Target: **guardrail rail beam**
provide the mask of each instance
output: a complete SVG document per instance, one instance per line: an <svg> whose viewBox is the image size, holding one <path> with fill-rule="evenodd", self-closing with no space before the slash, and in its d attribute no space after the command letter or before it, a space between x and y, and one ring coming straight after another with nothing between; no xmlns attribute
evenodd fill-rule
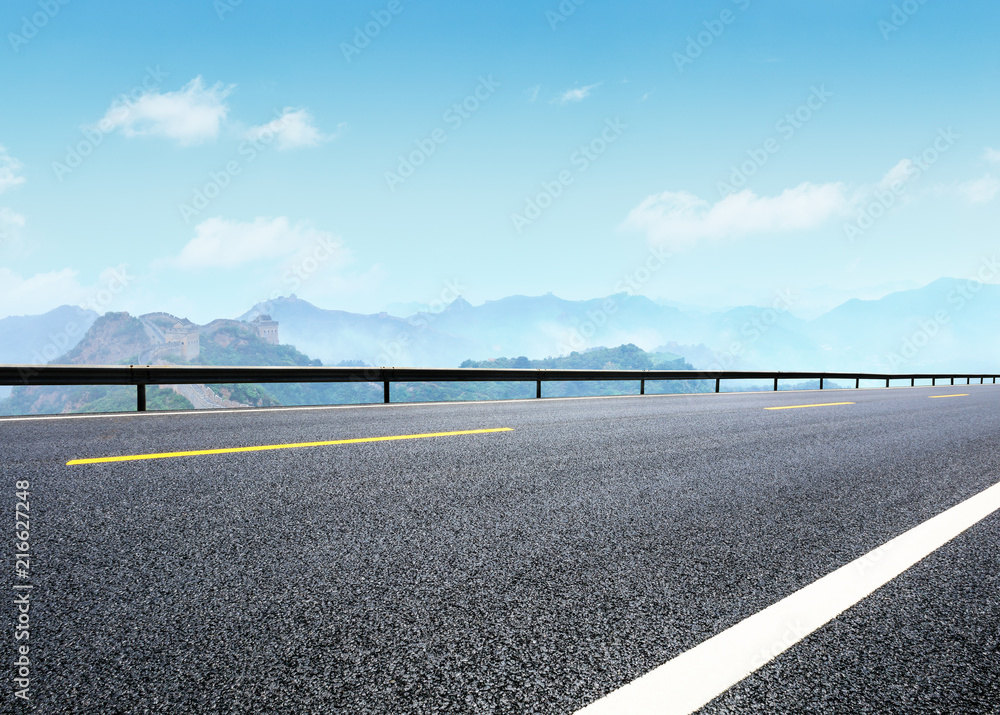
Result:
<svg viewBox="0 0 1000 715"><path fill-rule="evenodd" d="M331 367L210 366L134 365L93 366L79 365L0 365L0 385L23 386L115 385L136 387L136 410L142 412L147 410L147 385L290 383L344 383L348 382L383 383L383 402L389 404L391 384L395 382L535 382L535 398L542 398L542 383L560 381L639 381L640 395L646 395L646 381L714 381L715 393L721 392L721 380L773 380L773 391L779 390L779 380L819 380L819 389L825 389L827 380L854 379L857 390L862 380L884 380L887 389L893 380L909 379L912 388L918 380L929 379L935 388L938 379L949 380L951 385L964 378L969 386L977 376L984 385L988 376L995 386L997 376L929 373L899 374L840 372L766 371L640 370L445 368Z"/></svg>

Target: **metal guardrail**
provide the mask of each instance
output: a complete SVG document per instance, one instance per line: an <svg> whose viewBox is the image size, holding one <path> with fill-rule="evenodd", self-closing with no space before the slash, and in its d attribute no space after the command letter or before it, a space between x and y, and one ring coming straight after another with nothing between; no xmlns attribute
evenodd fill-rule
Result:
<svg viewBox="0 0 1000 715"><path fill-rule="evenodd" d="M845 372L657 370L592 370L536 369L349 367L248 367L140 365L120 366L36 365L0 365L0 386L137 385L137 410L146 410L145 385L199 384L302 383L357 382L384 383L384 403L390 403L390 383L407 382L536 382L536 398L542 398L542 382L591 381L639 381L642 396L647 381L715 381L715 392L719 392L723 380L773 380L774 390L778 390L779 380L818 380L822 390L826 380L855 380L855 388L859 388L861 381L884 381L887 388L891 381L909 380L912 387L917 380L950 380L951 386L958 380L996 383L997 375L924 373L899 374Z"/></svg>

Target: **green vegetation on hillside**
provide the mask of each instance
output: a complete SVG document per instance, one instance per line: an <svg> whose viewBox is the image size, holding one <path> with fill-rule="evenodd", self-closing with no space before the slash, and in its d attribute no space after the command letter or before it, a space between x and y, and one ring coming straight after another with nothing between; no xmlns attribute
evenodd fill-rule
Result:
<svg viewBox="0 0 1000 715"><path fill-rule="evenodd" d="M141 322L124 312L109 312L95 320L84 338L76 346L53 362L60 364L131 364L148 344L148 340Z"/></svg>
<svg viewBox="0 0 1000 715"><path fill-rule="evenodd" d="M322 365L320 360L311 359L291 345L274 345L266 342L248 327L226 325L215 330L209 338L200 340L200 355L191 364L230 366L318 366Z"/></svg>
<svg viewBox="0 0 1000 715"><path fill-rule="evenodd" d="M693 369L682 357L666 353L648 353L632 343L614 348L599 347L582 352L572 352L569 356L551 357L532 361L526 357L510 358L499 358L482 361L465 360L459 367L466 368L559 369L631 369L639 370L654 369L674 370Z"/></svg>
<svg viewBox="0 0 1000 715"><path fill-rule="evenodd" d="M377 403L382 401L382 384L360 383L218 385L209 386L221 397L255 406ZM524 357L462 362L461 367L543 369L693 369L681 357L668 353L647 353L633 344L611 348L599 348L566 356L533 360ZM221 365L286 365L317 366L321 364L296 350L293 346L267 344L248 329L226 327L219 330L213 338L202 343L202 354L194 363ZM466 401L532 398L535 394L534 382L462 382L458 383L395 383L390 387L393 402ZM595 382L553 382L543 384L543 394L549 397L628 394L639 393L636 381L599 381ZM648 382L647 394L707 392L712 387L703 381ZM366 366L361 361L342 361L341 366Z"/></svg>
<svg viewBox="0 0 1000 715"><path fill-rule="evenodd" d="M37 387L15 387L10 397L0 402L0 415L52 414L118 412L131 412L137 410L136 388L129 386L73 386L69 387L41 386ZM147 410L177 410L194 409L188 399L170 390L148 385L147 390Z"/></svg>
<svg viewBox="0 0 1000 715"><path fill-rule="evenodd" d="M681 358L668 353L649 353L632 344L611 348L597 348L564 356L533 360L526 357L503 358L481 361L466 360L461 364L462 368L530 369L648 370L653 369L676 370L694 369ZM535 382L477 382L473 383L402 383L392 386L394 401L456 401L510 399L522 399L535 397ZM594 396L609 395L639 394L638 381L589 381L585 382L545 382L542 387L544 397ZM646 389L647 394L706 392L710 386L704 381L647 382Z"/></svg>
<svg viewBox="0 0 1000 715"><path fill-rule="evenodd" d="M355 381L351 383L255 384L208 385L216 394L231 401L254 406L348 404L382 402L382 384ZM226 323L202 333L199 356L189 364L225 366L321 366L321 362L308 357L291 345L272 345L263 340L248 326ZM0 402L0 415L53 413L135 411L135 388L105 385L101 387L16 387L8 399ZM600 348L537 360L522 357L462 362L462 368L569 369L693 369L681 357L668 353L649 353L631 344L612 348ZM390 387L393 402L498 400L535 397L535 383L529 382L395 383ZM108 314L94 323L85 340L59 361L82 360L99 354L110 358L118 349L141 345L145 337L141 322L125 314ZM638 382L634 381L548 382L543 385L544 397L638 394ZM190 401L170 390L151 386L147 391L147 406L149 410L192 409ZM714 388L705 381L647 382L646 391L650 394L673 392L703 392ZM358 360L344 361L339 366L366 366Z"/></svg>
<svg viewBox="0 0 1000 715"><path fill-rule="evenodd" d="M208 386L217 394L227 399L254 406L345 404L361 404L381 401L381 387L367 383L314 383L292 384L273 383L269 384L229 384ZM202 340L200 354L191 364L231 366L323 366L320 360L310 358L291 345L274 345L262 340L252 329L227 324L215 331L210 339Z"/></svg>

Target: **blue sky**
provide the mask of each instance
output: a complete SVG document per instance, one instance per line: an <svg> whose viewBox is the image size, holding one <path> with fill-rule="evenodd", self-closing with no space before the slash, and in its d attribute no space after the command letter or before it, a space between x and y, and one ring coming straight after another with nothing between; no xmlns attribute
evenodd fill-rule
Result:
<svg viewBox="0 0 1000 715"><path fill-rule="evenodd" d="M184 0L172 3L63 0L11 1L0 6L0 316L40 313L65 303L138 313L163 309L199 322L238 315L262 299L292 293L326 308L373 312L450 297L456 285L473 304L517 293L584 299L627 289L660 300L712 307L771 304L792 291L791 312L809 317L850 297L874 297L946 276L968 277L996 250L1000 199L1000 55L996 41L1000 8L995 2L723 0L702 3L529 0L516 2L265 2L258 0Z"/></svg>

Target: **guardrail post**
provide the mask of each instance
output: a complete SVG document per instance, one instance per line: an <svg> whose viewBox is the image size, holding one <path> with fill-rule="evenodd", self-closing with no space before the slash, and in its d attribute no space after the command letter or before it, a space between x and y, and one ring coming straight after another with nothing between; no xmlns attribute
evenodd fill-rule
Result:
<svg viewBox="0 0 1000 715"><path fill-rule="evenodd" d="M860 378L856 378L856 382L855 389L859 389L860 385Z"/></svg>
<svg viewBox="0 0 1000 715"><path fill-rule="evenodd" d="M911 387L914 387L915 385L915 378L911 378Z"/></svg>
<svg viewBox="0 0 1000 715"><path fill-rule="evenodd" d="M967 377L967 385L971 384L971 377Z"/></svg>
<svg viewBox="0 0 1000 715"><path fill-rule="evenodd" d="M384 383L384 404L390 404L390 383L387 379Z"/></svg>
<svg viewBox="0 0 1000 715"><path fill-rule="evenodd" d="M645 395L645 379L641 379L640 382L640 395Z"/></svg>
<svg viewBox="0 0 1000 715"><path fill-rule="evenodd" d="M886 378L886 387L887 389L890 385L890 379L888 378Z"/></svg>
<svg viewBox="0 0 1000 715"><path fill-rule="evenodd" d="M951 379L950 377L950 382L951 386L954 386L955 382L955 380L953 376Z"/></svg>
<svg viewBox="0 0 1000 715"><path fill-rule="evenodd" d="M718 393L720 392L720 378L716 378L715 383L715 392Z"/></svg>
<svg viewBox="0 0 1000 715"><path fill-rule="evenodd" d="M776 376L774 379L774 391L778 391L778 379Z"/></svg>
<svg viewBox="0 0 1000 715"><path fill-rule="evenodd" d="M146 384L137 384L137 411L141 412L146 411Z"/></svg>
<svg viewBox="0 0 1000 715"><path fill-rule="evenodd" d="M822 390L824 389L824 379L825 378L821 377L819 383L819 389Z"/></svg>
<svg viewBox="0 0 1000 715"><path fill-rule="evenodd" d="M537 380L536 385L536 398L541 398L542 396L542 382L541 380Z"/></svg>

